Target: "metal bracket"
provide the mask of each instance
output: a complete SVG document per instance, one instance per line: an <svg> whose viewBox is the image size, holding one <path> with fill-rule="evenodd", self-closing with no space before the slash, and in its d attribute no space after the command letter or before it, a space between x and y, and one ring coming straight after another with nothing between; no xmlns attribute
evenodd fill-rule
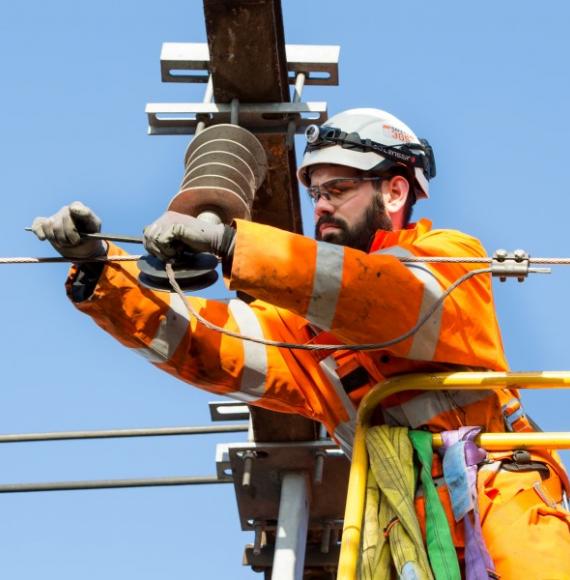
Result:
<svg viewBox="0 0 570 580"><path fill-rule="evenodd" d="M302 94L306 79L306 75L302 72L297 74L295 82L292 101L294 103L301 103ZM287 145L289 150L293 150L294 144L294 136L297 129L297 124L296 119L290 119L287 130Z"/></svg>
<svg viewBox="0 0 570 580"><path fill-rule="evenodd" d="M293 471L305 471L310 479L313 498L311 504L310 522L321 522L325 520L341 520L344 515L344 507L350 463L333 442L313 441L298 443L261 443L255 442L245 443L219 444L216 449L216 471L219 479L233 479L240 516L242 530L253 530L253 521L277 522L278 514L282 474ZM316 463L323 463L317 470ZM325 480L331 485L324 485Z"/></svg>
<svg viewBox="0 0 570 580"><path fill-rule="evenodd" d="M294 133L303 134L308 125L324 123L328 117L326 102L300 102L303 85L338 85L338 74L339 46L286 45L286 53L289 84L295 85L292 102L239 103L239 125L255 133L285 134L291 149ZM145 110L148 118L148 134L153 135L192 135L212 124L237 122L237 103L211 103L212 86L203 103L148 103ZM161 73L163 82L207 83L211 77L209 48L207 43L164 43L161 52Z"/></svg>
<svg viewBox="0 0 570 580"><path fill-rule="evenodd" d="M335 577L331 571L335 571L338 563L340 552L340 546L337 545L331 546L328 552L323 552L318 546L308 545L305 557L305 567L309 569L318 568L328 571L324 574L312 576L318 578L330 578ZM255 554L255 546L246 546L243 560L243 564L251 566L254 572L264 572L267 574L272 570L274 555L274 546L270 545L266 545L259 548L259 553ZM269 574L264 577L269 578Z"/></svg>
<svg viewBox="0 0 570 580"><path fill-rule="evenodd" d="M312 124L321 124L327 120L327 106L326 102L260 103L243 103L239 102L239 125L255 133L278 133L287 134L290 120L295 123L295 132L299 134L304 133L306 127ZM204 122L206 126L221 123L230 123L232 118L232 105L228 103L148 103L145 109L148 119L148 134L153 135L193 135L199 122Z"/></svg>
<svg viewBox="0 0 570 580"><path fill-rule="evenodd" d="M503 249L499 249L494 253L491 268L491 272L494 277L499 277L501 282L505 282L508 277L516 277L519 282L523 282L528 275L529 271L529 255L523 250L516 250L511 253Z"/></svg>
<svg viewBox="0 0 570 580"><path fill-rule="evenodd" d="M523 282L527 278L529 273L550 273L550 268L530 268L530 255L524 250L518 249L513 252L509 252L503 249L499 249L494 253L491 268L492 277L499 277L500 282L505 282L507 278L516 277L519 282Z"/></svg>
<svg viewBox="0 0 570 580"><path fill-rule="evenodd" d="M334 86L339 84L338 66L340 47L333 45L286 45L285 50L290 84L294 84L298 74L302 73L306 76L305 85L329 85ZM163 43L160 60L161 64L161 76L163 82L196 83L206 83L210 72L210 55L207 43Z"/></svg>
<svg viewBox="0 0 570 580"><path fill-rule="evenodd" d="M220 421L246 421L250 419L249 407L244 403L237 401L217 401L208 403L210 413L210 417L213 422Z"/></svg>

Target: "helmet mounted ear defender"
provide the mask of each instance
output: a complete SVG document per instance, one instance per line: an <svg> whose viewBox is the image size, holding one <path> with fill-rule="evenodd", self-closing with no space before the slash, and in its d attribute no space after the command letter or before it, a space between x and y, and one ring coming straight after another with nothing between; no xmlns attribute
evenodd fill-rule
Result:
<svg viewBox="0 0 570 580"><path fill-rule="evenodd" d="M307 143L304 157L298 172L298 179L306 186L310 185L309 168L319 164L331 164L351 167L363 171L375 173L383 173L398 166L403 166L408 169L413 180L412 187L417 198L427 198L429 194L429 180L437 175L433 151L427 140L417 138L410 128L392 115L378 109L351 109L334 116L321 126L311 125L306 130Z"/></svg>

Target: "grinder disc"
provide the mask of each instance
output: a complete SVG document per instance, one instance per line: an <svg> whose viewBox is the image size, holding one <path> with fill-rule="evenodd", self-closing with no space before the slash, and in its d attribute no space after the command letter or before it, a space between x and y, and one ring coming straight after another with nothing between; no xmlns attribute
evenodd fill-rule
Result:
<svg viewBox="0 0 570 580"><path fill-rule="evenodd" d="M219 277L216 271L219 259L211 253L185 253L173 259L172 264L176 280L183 291L191 291L203 289L215 283ZM139 278L141 284L152 289L166 291L173 291L165 269L165 263L153 255L144 255L137 262L140 271Z"/></svg>

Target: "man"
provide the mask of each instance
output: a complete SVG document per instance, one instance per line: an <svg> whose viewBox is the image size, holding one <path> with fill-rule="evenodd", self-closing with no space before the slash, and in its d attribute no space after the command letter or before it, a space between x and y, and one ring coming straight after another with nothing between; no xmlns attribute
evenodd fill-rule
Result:
<svg viewBox="0 0 570 580"><path fill-rule="evenodd" d="M274 347L222 336L191 319L179 295L145 289L137 283L137 267L132 263L90 264L72 268L66 288L75 305L126 346L142 354L165 371L202 388L277 411L301 414L321 422L349 454L358 402L374 384L401 373L473 369L506 370L507 366L493 304L490 276L473 276L440 302L445 289L476 266L464 263L402 264L397 256L485 256L485 252L478 240L457 231L432 230L429 220L408 224L415 200L429 197L429 179L436 174L431 148L393 115L374 109L353 109L332 117L324 126L308 132L308 146L298 174L315 204L315 240L239 219L233 227L214 225L168 211L144 231L147 250L164 260L174 255L181 243L196 251L211 251L221 256L231 289L243 291L257 299L249 305L236 299L227 305L191 296L187 301L211 323L243 335L289 343L344 344L391 343L372 351L307 351ZM483 531L499 574L506 578L539 578L570 578L570 538L567 513L560 508L563 471L547 452L540 457L540 467L520 474L500 469L503 463L491 462L496 468L480 487ZM392 397L381 406L384 423L440 431L478 424L485 431L532 430L515 391L500 391L409 393ZM40 239L47 239L65 256L73 258L122 253L115 245L80 238L78 232L99 231L100 223L91 210L76 202L49 218L37 218L33 228ZM528 548L539 535L556 548L538 558ZM497 526L518 526L524 521L516 547L511 544L511 534L497 533ZM460 546L463 539L449 516L455 539ZM519 505L510 500L521 493L525 501ZM415 327L410 337L393 341Z"/></svg>

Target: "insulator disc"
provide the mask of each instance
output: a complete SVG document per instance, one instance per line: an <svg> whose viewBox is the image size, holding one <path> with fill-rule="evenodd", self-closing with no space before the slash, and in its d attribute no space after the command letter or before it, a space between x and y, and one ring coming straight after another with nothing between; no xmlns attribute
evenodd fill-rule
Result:
<svg viewBox="0 0 570 580"><path fill-rule="evenodd" d="M216 270L218 263L217 257L208 253L186 253L172 261L176 281L184 291L199 290L210 286L216 282L218 277ZM172 292L173 290L165 270L165 263L153 255L145 255L138 260L137 264L140 270L139 279L142 284L152 289Z"/></svg>
<svg viewBox="0 0 570 580"><path fill-rule="evenodd" d="M237 125L219 124L207 128L198 134L191 142L185 157L185 173L179 192L170 201L168 209L196 217L203 211L210 211L217 214L224 223L229 224L235 218L250 219L255 193L265 178L267 171L267 158L262 145L252 133Z"/></svg>

